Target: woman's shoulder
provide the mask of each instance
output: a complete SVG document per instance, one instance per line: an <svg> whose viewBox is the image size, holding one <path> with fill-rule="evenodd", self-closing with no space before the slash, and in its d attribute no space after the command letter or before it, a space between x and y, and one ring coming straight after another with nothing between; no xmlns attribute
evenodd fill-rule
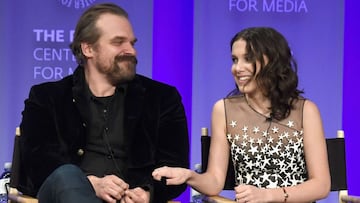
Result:
<svg viewBox="0 0 360 203"><path fill-rule="evenodd" d="M232 106L238 106L242 102L246 102L245 97L242 95L231 95L233 96L228 96L220 99L215 102L213 106L213 111L218 112L224 112L225 108L228 108Z"/></svg>
<svg viewBox="0 0 360 203"><path fill-rule="evenodd" d="M244 94L237 94L239 95L234 95L228 96L223 99L223 103L225 103L225 105L236 105L236 106L242 103L246 103L246 100Z"/></svg>
<svg viewBox="0 0 360 203"><path fill-rule="evenodd" d="M304 102L304 113L310 114L309 113L312 115L314 113L319 114L319 109L316 103L311 100L307 99Z"/></svg>
<svg viewBox="0 0 360 203"><path fill-rule="evenodd" d="M310 99L304 97L300 97L295 101L295 105L300 106L305 110L312 110L310 109L315 110L318 108L316 103Z"/></svg>

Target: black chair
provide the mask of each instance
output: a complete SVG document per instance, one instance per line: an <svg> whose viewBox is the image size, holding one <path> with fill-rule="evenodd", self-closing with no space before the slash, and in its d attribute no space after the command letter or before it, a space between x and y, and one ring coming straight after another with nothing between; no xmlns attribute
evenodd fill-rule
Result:
<svg viewBox="0 0 360 203"><path fill-rule="evenodd" d="M345 151L345 145L344 132L340 129L337 134L337 138L327 138L326 140L330 173L331 177L331 191L338 191L339 203L360 203L360 197L356 196L348 195L347 188L346 166ZM208 160L209 149L211 140L211 136L209 136L207 128L201 128L201 150L202 172L206 171ZM231 157L229 157L229 162L227 175L225 183L224 190L233 190L235 183L235 174ZM215 196L217 197L210 197L211 201L217 203L234 202L234 201L221 197Z"/></svg>
<svg viewBox="0 0 360 203"><path fill-rule="evenodd" d="M202 170L200 171L204 172L207 170L208 158L209 151L211 138L208 133L208 129L206 128L202 128L201 131L201 162ZM235 173L233 163L230 155L229 158L228 169L224 187L224 190L233 190L235 186Z"/></svg>
<svg viewBox="0 0 360 203"><path fill-rule="evenodd" d="M19 141L20 135L21 135L19 126L16 129L15 136L13 152L12 167L10 182L10 190L8 195L9 203L38 203L38 201L36 198L24 195L17 189L19 180L19 176L21 175L20 158L20 154Z"/></svg>
<svg viewBox="0 0 360 203"><path fill-rule="evenodd" d="M201 172L205 172L207 170L208 160L209 150L210 146L211 138L208 133L208 128L201 128ZM235 186L235 173L231 156L229 156L229 158L228 169L224 187L223 189L226 190L233 190ZM235 203L235 201L228 198L217 195L218 196L213 196L209 197L207 196L203 197L203 203Z"/></svg>
<svg viewBox="0 0 360 203"><path fill-rule="evenodd" d="M38 199L28 196L22 194L18 189L19 177L21 174L21 170L27 170L20 167L20 156L19 139L21 135L19 126L16 129L14 144L13 154L12 167L12 171L10 181L10 190L8 195L9 203L38 203ZM166 203L181 203L178 201L173 200L175 201L169 201Z"/></svg>
<svg viewBox="0 0 360 203"><path fill-rule="evenodd" d="M347 179L346 172L346 151L345 144L344 131L338 130L336 138L328 138L326 139L328 158L330 172L331 178L331 191L338 191L339 203L344 203L349 202L356 203L360 202L360 197L348 195Z"/></svg>

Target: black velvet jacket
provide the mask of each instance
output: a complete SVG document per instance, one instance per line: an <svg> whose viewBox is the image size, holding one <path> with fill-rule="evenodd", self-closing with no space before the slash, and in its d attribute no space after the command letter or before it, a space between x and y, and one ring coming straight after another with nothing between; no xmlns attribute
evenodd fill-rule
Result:
<svg viewBox="0 0 360 203"><path fill-rule="evenodd" d="M153 180L151 174L154 168L165 165L189 168L189 143L187 123L181 98L176 88L150 79L140 75L136 75L135 79L128 84L125 100L125 109L124 122L128 156L127 163L127 175L124 180L129 183L131 187L150 185L153 202L160 203L176 197L186 189L186 185L174 186L166 186L162 183ZM61 165L68 163L78 165L86 148L86 124L83 119L88 110L84 108L85 98L82 86L86 84L83 67L79 66L73 74L55 82L49 82L33 86L30 91L29 96L25 101L25 108L22 114L20 144L21 158L19 184L18 189L27 195L35 196L46 177L55 169Z"/></svg>

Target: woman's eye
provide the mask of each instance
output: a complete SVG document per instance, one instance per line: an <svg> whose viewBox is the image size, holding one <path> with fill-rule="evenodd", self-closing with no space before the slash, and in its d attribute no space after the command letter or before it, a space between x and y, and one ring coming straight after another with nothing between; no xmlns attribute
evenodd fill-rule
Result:
<svg viewBox="0 0 360 203"><path fill-rule="evenodd" d="M244 60L247 62L252 62L252 57L250 55L246 54L244 57Z"/></svg>
<svg viewBox="0 0 360 203"><path fill-rule="evenodd" d="M235 65L238 61L238 59L236 58L232 58L233 65L234 63Z"/></svg>

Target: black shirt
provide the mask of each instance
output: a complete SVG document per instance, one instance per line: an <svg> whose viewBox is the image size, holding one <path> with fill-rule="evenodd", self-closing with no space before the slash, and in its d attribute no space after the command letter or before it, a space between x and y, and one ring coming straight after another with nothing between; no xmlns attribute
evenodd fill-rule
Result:
<svg viewBox="0 0 360 203"><path fill-rule="evenodd" d="M87 131L86 149L80 166L85 173L89 175L91 174L100 177L111 174L113 174L123 179L126 172L125 162L126 164L126 152L125 148L126 144L124 133L124 103L126 86L121 86L116 88L115 92L112 96L104 97L95 97L88 88L87 94L88 100L89 118L85 118L86 121Z"/></svg>

